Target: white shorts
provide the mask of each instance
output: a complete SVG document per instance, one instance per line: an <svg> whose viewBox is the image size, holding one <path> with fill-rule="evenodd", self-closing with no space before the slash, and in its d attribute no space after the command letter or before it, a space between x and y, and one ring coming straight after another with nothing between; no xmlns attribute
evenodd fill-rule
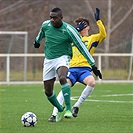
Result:
<svg viewBox="0 0 133 133"><path fill-rule="evenodd" d="M57 69L61 66L66 66L68 69L69 65L70 57L66 55L64 55L58 58L52 59L50 59L50 60L45 58L44 60L43 69L43 81L49 80L55 78L53 77L57 77Z"/></svg>

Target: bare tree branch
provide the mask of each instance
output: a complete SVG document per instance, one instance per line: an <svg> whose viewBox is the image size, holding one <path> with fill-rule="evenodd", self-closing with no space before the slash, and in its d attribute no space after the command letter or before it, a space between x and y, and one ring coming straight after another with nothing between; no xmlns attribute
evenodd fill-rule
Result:
<svg viewBox="0 0 133 133"><path fill-rule="evenodd" d="M94 16L94 12L91 6L89 1L87 0L85 0L85 2L92 15L93 16Z"/></svg>
<svg viewBox="0 0 133 133"><path fill-rule="evenodd" d="M112 33L117 27L121 25L128 16L132 11L133 9L133 4L132 6L122 19L111 28L110 33Z"/></svg>

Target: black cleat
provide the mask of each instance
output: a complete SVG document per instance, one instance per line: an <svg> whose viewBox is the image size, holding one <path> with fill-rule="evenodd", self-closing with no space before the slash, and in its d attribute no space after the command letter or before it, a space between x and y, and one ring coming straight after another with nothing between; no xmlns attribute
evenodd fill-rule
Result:
<svg viewBox="0 0 133 133"><path fill-rule="evenodd" d="M73 117L77 117L79 109L78 107L73 107L72 109L72 113Z"/></svg>
<svg viewBox="0 0 133 133"><path fill-rule="evenodd" d="M48 122L56 122L56 116L52 115L48 120Z"/></svg>

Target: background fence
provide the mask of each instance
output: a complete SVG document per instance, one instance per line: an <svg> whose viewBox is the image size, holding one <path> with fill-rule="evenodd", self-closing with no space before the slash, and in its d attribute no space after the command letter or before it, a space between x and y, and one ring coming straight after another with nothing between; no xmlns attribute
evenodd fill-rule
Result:
<svg viewBox="0 0 133 133"><path fill-rule="evenodd" d="M1 62L1 69L0 71L1 75L0 80L0 84L33 84L42 83L42 74L43 62L45 55L43 54L0 54ZM94 58L98 67L102 72L103 76L103 79L101 80L96 77L96 82L99 82L103 83L107 82L122 83L128 82L129 83L133 83L133 54L124 54L120 53L116 54L104 54L100 53L94 55ZM105 59L108 57L109 64L108 69L105 65ZM26 59L27 63L25 63L25 58L28 58Z"/></svg>
<svg viewBox="0 0 133 133"><path fill-rule="evenodd" d="M49 19L49 12L55 7L60 7L63 12L63 21L67 22L74 26L75 26L73 22L76 18L81 16L89 19L90 25L91 27L89 33L91 35L99 32L94 15L96 7L100 9L100 17L105 27L107 34L107 36L101 44L102 45L98 46L95 53L101 53L99 54L95 54L94 57L97 65L101 70L103 74L103 78L104 79L100 80L96 78L96 82L133 82L133 38L132 25L133 19L132 15L133 9L133 4L132 0L127 0L126 2L121 0L58 0L10 0L2 0L0 3L1 7L0 12L1 17L0 26L0 80L0 84L23 83L42 83L42 71L44 55L43 52L44 47L43 42L44 44L45 38L41 43L40 49L33 48L33 43L38 33L42 23L44 21Z"/></svg>

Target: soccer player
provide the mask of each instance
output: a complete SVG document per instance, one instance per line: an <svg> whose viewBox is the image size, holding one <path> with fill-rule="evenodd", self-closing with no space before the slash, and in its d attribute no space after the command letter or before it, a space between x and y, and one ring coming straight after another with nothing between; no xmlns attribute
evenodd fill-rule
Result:
<svg viewBox="0 0 133 133"><path fill-rule="evenodd" d="M59 103L53 90L54 88L54 84L57 74L60 82L63 95L66 107L64 117L67 118L71 118L72 116L71 106L70 101L70 86L66 78L68 72L69 62L69 61L72 56L72 47L71 45L73 42L78 49L85 57L92 67L94 73L97 76L102 74L100 72L95 65L95 62L84 44L81 39L79 34L76 29L67 23L61 20L63 19L62 11L60 8L56 7L57 8L52 9L49 16L50 16L50 20L44 21L38 34L38 35L35 40L34 45L35 49L40 47L40 43L43 38L45 38L45 42L44 49L45 56L43 70L43 78L45 94L46 94L47 98L53 106L54 106L58 109L58 113L56 117L56 122L59 122L62 118L62 113L64 110L63 106Z"/></svg>
<svg viewBox="0 0 133 133"><path fill-rule="evenodd" d="M72 111L73 117L77 117L78 112L81 104L91 93L94 89L95 84L95 80L91 72L92 71L91 66L75 46L75 44L72 48L73 52L73 57L70 62L70 66L67 77L67 80L71 87L72 85L73 87L76 82L79 82L86 85L85 89L82 91L81 95L78 100L74 105L72 109ZM99 29L99 33L90 35L90 37L88 32L90 29L89 20L88 20L84 18L80 17L75 20L76 26L76 28L80 34L83 42L85 43L92 56L95 51L96 47L106 38L106 31L104 26L101 20L100 19L100 11L97 7L94 16L95 14L96 24L98 25ZM56 116L58 111L55 107L52 114L48 121L51 122L55 122ZM60 92L57 97L58 100L60 104L63 104L64 100L62 93L63 92ZM98 78L102 78L100 74Z"/></svg>

